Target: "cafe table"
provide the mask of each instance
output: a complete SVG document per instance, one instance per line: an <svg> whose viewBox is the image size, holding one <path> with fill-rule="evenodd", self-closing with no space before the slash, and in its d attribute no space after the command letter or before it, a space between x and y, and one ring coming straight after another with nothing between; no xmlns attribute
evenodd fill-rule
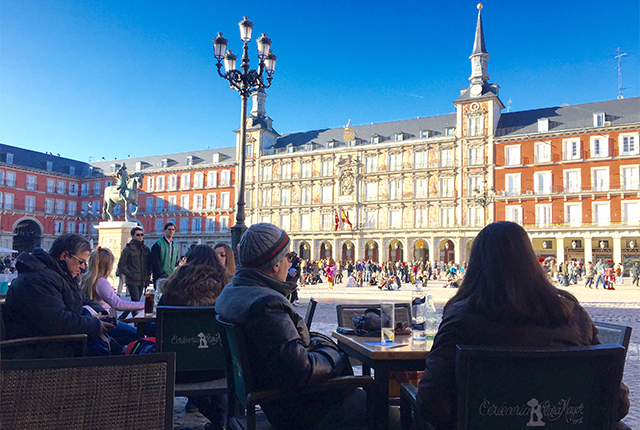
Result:
<svg viewBox="0 0 640 430"><path fill-rule="evenodd" d="M132 323L136 326L138 337L144 337L147 324L155 320L156 315L155 312L152 314L145 314L144 312L140 312L134 316L130 316L122 320L122 322L127 323Z"/></svg>
<svg viewBox="0 0 640 430"><path fill-rule="evenodd" d="M396 371L424 371L426 358L433 343L433 341L413 342L410 335L396 335L394 342L402 345L390 348L369 345L365 342L380 342L380 337L363 337L355 335L347 335L333 332L332 336L336 339L341 349L351 357L363 362L363 374L367 374L370 368L374 370L374 379L376 383L370 392L374 418L375 428L389 430L389 385L390 373Z"/></svg>

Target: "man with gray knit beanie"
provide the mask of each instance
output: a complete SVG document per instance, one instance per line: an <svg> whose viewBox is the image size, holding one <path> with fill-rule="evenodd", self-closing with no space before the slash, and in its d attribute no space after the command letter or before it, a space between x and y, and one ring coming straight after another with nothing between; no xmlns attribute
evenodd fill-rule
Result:
<svg viewBox="0 0 640 430"><path fill-rule="evenodd" d="M250 357L250 365L260 389L304 387L317 384L338 376L351 375L352 371L347 355L331 341L318 336L311 336L303 319L293 307L287 298L296 287L295 283L286 282L287 274L291 264L288 257L290 240L285 231L270 223L259 223L249 227L240 240L238 252L239 265L231 283L225 287L215 303L216 311L222 320L239 325L245 336ZM364 429L366 405L366 393L358 389L347 393L342 391L303 397L286 402L278 401L260 404L273 427L284 430L309 429Z"/></svg>

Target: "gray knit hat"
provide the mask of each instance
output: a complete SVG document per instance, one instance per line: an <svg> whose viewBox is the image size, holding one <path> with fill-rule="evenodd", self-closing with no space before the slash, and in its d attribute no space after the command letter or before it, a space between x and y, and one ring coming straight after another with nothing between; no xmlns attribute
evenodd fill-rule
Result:
<svg viewBox="0 0 640 430"><path fill-rule="evenodd" d="M286 232L273 224L267 223L258 223L250 226L243 235L239 244L238 255L241 266L249 268L254 268L265 271L271 268L284 258L289 251L289 246L290 240Z"/></svg>

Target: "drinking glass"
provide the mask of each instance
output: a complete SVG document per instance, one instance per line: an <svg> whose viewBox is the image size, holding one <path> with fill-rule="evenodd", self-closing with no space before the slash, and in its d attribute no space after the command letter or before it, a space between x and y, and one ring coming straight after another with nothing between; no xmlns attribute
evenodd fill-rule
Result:
<svg viewBox="0 0 640 430"><path fill-rule="evenodd" d="M381 302L381 343L392 343L395 337L394 333L395 323L395 307L394 303L390 302Z"/></svg>

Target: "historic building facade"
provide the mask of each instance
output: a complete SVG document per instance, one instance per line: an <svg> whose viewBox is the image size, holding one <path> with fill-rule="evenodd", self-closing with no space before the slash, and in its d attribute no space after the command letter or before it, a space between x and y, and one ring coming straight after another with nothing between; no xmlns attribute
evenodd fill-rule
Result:
<svg viewBox="0 0 640 430"><path fill-rule="evenodd" d="M263 90L253 95L253 108L248 118L246 154L246 200L247 223L272 222L290 233L294 250L304 258L318 259L330 256L344 260L436 260L465 262L474 238L483 226L495 220L510 220L522 224L530 234L534 248L541 257L590 261L602 258L623 262L627 268L639 258L640 220L640 98L627 99L504 113L498 86L489 82L488 55L479 11L472 54L470 83L453 102L456 110L451 114L360 126L353 126L280 135L274 130L265 108L266 94ZM149 243L160 236L163 224L171 220L177 225L177 239L183 253L190 244L230 241L228 229L234 224L237 162L242 147L96 162L90 164L0 145L0 190L3 194L0 246L11 247L23 226L38 227L44 244L60 232L75 231L92 236L91 226L99 220L103 188L112 183L115 170L125 161L130 173L141 171L145 174L137 220L144 226Z"/></svg>
<svg viewBox="0 0 640 430"><path fill-rule="evenodd" d="M102 220L103 190L115 183L115 170L125 162L129 174L140 172L144 174L142 187L139 191L139 207L137 216L131 219L145 229L145 240L150 244L161 235L163 225L170 220L176 224L176 241L182 254L194 243L213 244L220 241L230 242L229 228L233 223L235 192L235 147L92 163L87 163L0 144L0 246L17 250L32 250L35 245L47 249L59 234L75 232L97 240L96 224ZM115 220L124 220L121 206L116 206Z"/></svg>
<svg viewBox="0 0 640 430"><path fill-rule="evenodd" d="M294 248L304 258L372 259L377 261L398 260L437 260L461 262L467 259L473 239L485 224L496 220L511 220L521 223L530 233L535 249L541 256L588 261L600 257L628 263L638 259L638 162L638 132L640 128L640 100L636 98L503 114L498 85L489 83L482 19L479 12L472 55L470 84L454 102L455 114L370 125L304 132L277 136L264 109L265 93L255 95L251 118L255 126L248 130L247 165L247 197L257 204L248 206L248 223L270 221L290 232Z"/></svg>

